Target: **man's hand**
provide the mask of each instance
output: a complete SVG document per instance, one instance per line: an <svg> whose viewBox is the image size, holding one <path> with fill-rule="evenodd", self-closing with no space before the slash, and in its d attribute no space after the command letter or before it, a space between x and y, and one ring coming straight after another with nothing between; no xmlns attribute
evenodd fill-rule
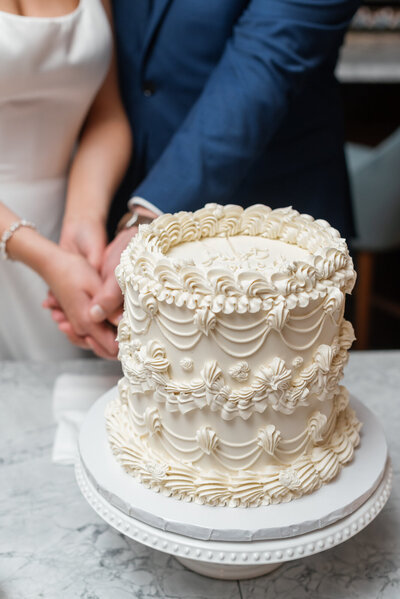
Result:
<svg viewBox="0 0 400 599"><path fill-rule="evenodd" d="M115 277L115 270L120 261L121 253L127 246L133 236L137 234L138 228L134 226L127 229L123 229L107 247L105 252L101 271L101 275L103 282L103 288L93 297L90 314L94 322L101 322L105 320L117 325L122 315L123 297ZM156 219L158 215L147 208L140 206L135 206L135 211L139 216L143 216L149 219Z"/></svg>
<svg viewBox="0 0 400 599"><path fill-rule="evenodd" d="M81 255L86 258L90 265L100 273L104 253L107 243L107 236L105 226L101 220L86 218L65 219L63 224L59 243L60 247L70 252Z"/></svg>
<svg viewBox="0 0 400 599"><path fill-rule="evenodd" d="M115 276L115 269L120 261L121 254L137 231L137 227L131 227L120 232L105 250L103 264L100 272L103 283L101 288L94 296L91 303L90 314L93 321L97 323L107 320L113 324L117 325L122 314L123 297Z"/></svg>

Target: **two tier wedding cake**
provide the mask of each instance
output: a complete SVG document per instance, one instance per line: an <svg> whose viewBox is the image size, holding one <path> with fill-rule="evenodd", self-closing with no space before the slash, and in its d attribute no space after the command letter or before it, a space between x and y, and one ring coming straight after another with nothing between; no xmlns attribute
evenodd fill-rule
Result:
<svg viewBox="0 0 400 599"><path fill-rule="evenodd" d="M339 384L354 336L351 324L343 319L345 295L353 289L355 274L345 241L328 223L288 208L273 210L261 204L243 210L240 206L210 204L196 212L161 216L153 224L143 226L123 254L116 274L125 298L124 315L118 328L119 354L124 373L117 398L107 405L106 427L113 454L124 470L150 488L179 499L212 505L249 507L288 501L314 491L333 479L352 458L359 439L360 424L348 403L348 392Z"/></svg>

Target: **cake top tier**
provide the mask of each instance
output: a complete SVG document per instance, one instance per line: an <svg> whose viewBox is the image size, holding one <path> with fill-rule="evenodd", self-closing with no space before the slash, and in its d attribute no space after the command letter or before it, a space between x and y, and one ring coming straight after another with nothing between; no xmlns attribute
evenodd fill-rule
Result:
<svg viewBox="0 0 400 599"><path fill-rule="evenodd" d="M176 264L194 266L205 274L211 268L225 268L233 272L249 271L249 270L261 272L265 275L267 270L271 275L286 268L295 261L301 261L312 264L312 255L296 245L291 245L284 242L259 236L239 234L235 236L204 238L197 241L185 242L170 248L166 255Z"/></svg>
<svg viewBox="0 0 400 599"><path fill-rule="evenodd" d="M345 240L326 221L313 219L290 208L272 209L263 205L254 205L244 210L240 206L209 204L194 213L186 212L163 215L150 225L141 226L138 233L121 256L121 262L116 272L121 288L125 292L126 286L131 286L142 296L190 308L209 308L216 312L256 312L262 309L269 310L275 302L284 302L289 309L306 306L311 300L353 290L355 273Z"/></svg>

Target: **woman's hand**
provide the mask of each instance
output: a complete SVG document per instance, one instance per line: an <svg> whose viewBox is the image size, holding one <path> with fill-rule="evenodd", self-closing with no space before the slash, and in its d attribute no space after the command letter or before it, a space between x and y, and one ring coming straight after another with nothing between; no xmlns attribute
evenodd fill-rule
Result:
<svg viewBox="0 0 400 599"><path fill-rule="evenodd" d="M111 359L116 357L118 349L115 339L116 333L115 328L104 322L95 324L91 319L89 311L93 296L98 292L102 285L101 277L82 255L65 251L60 247L48 259L43 271L43 275L68 322L63 321L59 322L59 327L74 343L83 347L92 347L92 342L88 344L88 338L93 339L97 349L101 352L102 356Z"/></svg>
<svg viewBox="0 0 400 599"><path fill-rule="evenodd" d="M49 283L50 289L47 298L43 303L43 307L51 310L52 317L57 323L59 328L68 338L70 342L80 347L93 350L98 356L109 359L114 358L117 352L116 344L104 346L100 341L100 337L79 331L90 329L86 319L88 314L96 331L98 325L115 331L114 338L117 330L110 324L117 325L121 317L123 300L121 291L115 277L115 267L119 263L121 254L131 239L137 233L137 228L132 228L123 231L109 244L103 254L103 263L100 270L100 275L97 275L97 285L90 286L91 299L89 305L85 307L85 322L77 325L70 318L60 299L61 295L56 292L53 284ZM78 228L71 227L67 229L70 236L63 244L76 253L80 246L75 240L79 237ZM78 233L74 238L73 231Z"/></svg>
<svg viewBox="0 0 400 599"><path fill-rule="evenodd" d="M68 252L83 256L96 271L100 272L103 258L107 241L106 229L102 220L89 218L88 216L83 215L80 217L68 218L64 218L60 239L60 247ZM50 310L53 320L58 323L59 329L66 334L70 342L83 348L88 349L92 348L85 338L77 335L61 307L60 303L53 292L49 291L47 298L43 302L43 307Z"/></svg>

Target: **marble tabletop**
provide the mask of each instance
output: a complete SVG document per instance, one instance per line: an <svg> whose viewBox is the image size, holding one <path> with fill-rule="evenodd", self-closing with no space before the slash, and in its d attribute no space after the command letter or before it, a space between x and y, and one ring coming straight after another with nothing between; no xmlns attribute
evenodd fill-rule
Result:
<svg viewBox="0 0 400 599"><path fill-rule="evenodd" d="M0 599L124 599L135 597L142 599L270 599L284 597L288 599L398 599L400 595L400 487L399 470L400 446L400 351L382 352L352 352L344 381L351 392L366 403L380 419L386 432L394 467L394 486L391 498L378 518L359 534L341 545L317 555L287 563L270 575L249 581L235 582L214 581L188 571L173 558L132 541L112 529L93 512L78 490L72 467L52 465L50 458L55 429L51 406L52 385L60 373L113 374L118 371L118 364L94 360L42 364L29 362L0 362Z"/></svg>

